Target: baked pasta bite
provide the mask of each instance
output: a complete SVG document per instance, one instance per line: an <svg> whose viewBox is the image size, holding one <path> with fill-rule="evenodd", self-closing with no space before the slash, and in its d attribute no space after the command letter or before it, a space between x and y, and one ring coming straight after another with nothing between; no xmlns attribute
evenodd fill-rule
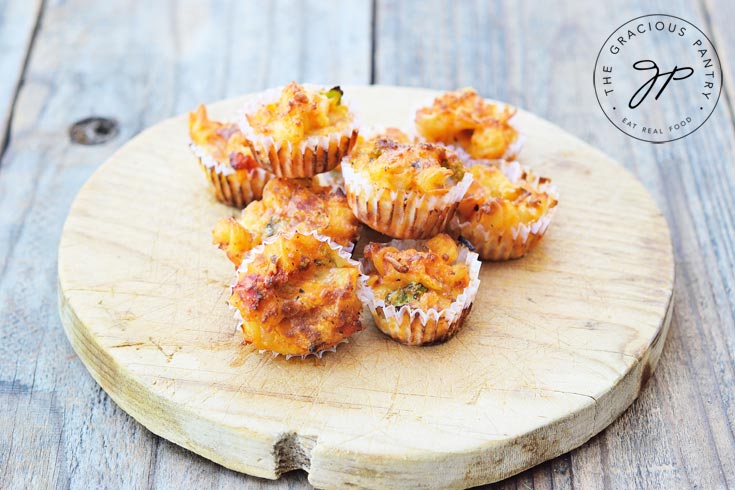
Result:
<svg viewBox="0 0 735 490"><path fill-rule="evenodd" d="M499 166L483 165L476 165L467 169L474 177L469 190L463 199L449 226L449 230L452 235L468 241L473 245L481 258L485 260L504 260L522 257L537 245L548 228L558 203L558 197L549 179L536 176L533 172L516 162L503 162Z"/></svg>
<svg viewBox="0 0 735 490"><path fill-rule="evenodd" d="M319 173L326 172L337 166L342 158L347 155L354 145L358 134L358 126L355 116L343 99L343 92L339 86L328 89L302 86L292 81L280 91L272 91L253 101L245 107L245 114L240 124L242 131L252 143L258 162L280 177L310 177Z"/></svg>
<svg viewBox="0 0 735 490"><path fill-rule="evenodd" d="M470 310L478 288L480 264L476 254L457 244L447 234L440 234L428 240L395 240L386 244L370 243L364 248L363 269L367 277L367 288L361 291L361 298L368 306L379 329L395 340L408 345L425 345L443 342L452 337L461 327Z"/></svg>
<svg viewBox="0 0 735 490"><path fill-rule="evenodd" d="M195 111L189 114L190 148L198 160L217 199L226 204L241 208L250 202L261 198L264 185L273 175L258 165L246 139L236 124L210 120L205 106L200 104Z"/></svg>
<svg viewBox="0 0 735 490"><path fill-rule="evenodd" d="M428 238L444 230L471 181L471 176L464 172L464 168L457 155L444 146L426 143L411 144L405 141L403 133L393 131L377 135L368 139L361 138L350 156L342 161L342 169L348 201L355 215L363 222L379 232L395 238Z"/></svg>
<svg viewBox="0 0 735 490"><path fill-rule="evenodd" d="M436 98L431 106L421 108L416 112L415 121L418 132L428 141L442 143L460 148L460 157L464 152L470 159L494 160L501 159L512 160L518 153L522 145L522 139L517 130L510 122L517 111L512 108L488 102L472 88L466 88L459 91L446 93Z"/></svg>
<svg viewBox="0 0 735 490"><path fill-rule="evenodd" d="M260 350L291 356L321 355L363 328L360 321L362 305L357 293L363 282L358 263L350 259L348 254L326 237L315 234L297 233L277 235L251 251L237 272L237 279L232 288L229 303L237 312L245 341Z"/></svg>
<svg viewBox="0 0 735 490"><path fill-rule="evenodd" d="M379 135L397 142L407 144L415 142L413 138L409 136L398 128L391 127L385 128L368 128L367 132L371 134L367 136L363 136L366 131L363 129L360 137L358 137L358 142L362 136L364 139L372 139L372 138ZM345 187L341 165L339 165L328 172L317 175L315 178L320 185L341 187L344 191Z"/></svg>
<svg viewBox="0 0 735 490"><path fill-rule="evenodd" d="M263 199L249 204L243 211L239 220L231 217L222 219L217 223L212 233L213 243L223 250L237 268L240 264L243 257L249 250L276 234L296 230L303 233L315 231L330 238L339 245L351 250L359 235L361 225L348 206L346 196L340 188L319 186L313 179L290 180L275 178L266 183L263 193Z"/></svg>

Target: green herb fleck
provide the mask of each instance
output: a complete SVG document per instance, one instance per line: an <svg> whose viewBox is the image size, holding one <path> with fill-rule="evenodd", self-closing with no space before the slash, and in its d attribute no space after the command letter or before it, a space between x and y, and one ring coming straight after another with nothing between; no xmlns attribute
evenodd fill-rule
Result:
<svg viewBox="0 0 735 490"><path fill-rule="evenodd" d="M387 294L385 300L386 304L392 305L398 307L405 305L420 298L422 294L426 293L429 290L423 284L416 282L412 282L397 290L391 292Z"/></svg>
<svg viewBox="0 0 735 490"><path fill-rule="evenodd" d="M453 174L453 178L458 182L462 180L465 173L465 169L461 162L457 160L451 161L448 159L443 159L440 163L441 167L447 168L451 170Z"/></svg>
<svg viewBox="0 0 735 490"><path fill-rule="evenodd" d="M343 92L340 86L336 86L326 91L325 95L331 100L335 100L336 105L340 105L341 103L341 99L343 95Z"/></svg>
<svg viewBox="0 0 735 490"><path fill-rule="evenodd" d="M270 237L276 234L278 230L278 226L281 219L275 216L272 216L266 225L265 230L265 236Z"/></svg>

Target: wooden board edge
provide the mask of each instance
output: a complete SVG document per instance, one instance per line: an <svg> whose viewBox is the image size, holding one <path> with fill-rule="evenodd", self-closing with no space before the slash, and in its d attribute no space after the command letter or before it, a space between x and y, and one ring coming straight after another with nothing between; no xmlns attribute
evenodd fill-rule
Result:
<svg viewBox="0 0 735 490"><path fill-rule="evenodd" d="M415 461L418 467L424 467L424 463L431 463L435 468L437 475L424 475L423 482L432 482L439 473L443 476L448 472L463 476L441 488L460 489L498 482L580 447L605 429L633 404L644 388L657 366L673 318L674 298L672 289L665 315L654 341L645 353L618 382L612 389L597 399L590 397L592 402L583 409L536 430L528 432L512 440L505 441L500 445L491 444L468 453L446 455L443 459L438 453L430 456L425 462ZM330 467L338 466L328 462L327 458L337 458L344 455L317 444L308 477L310 483L317 488L329 490L355 486L362 488L407 488L411 480L391 481L377 481L378 475L371 469L349 473L349 478L345 478L344 473ZM590 432L579 435L564 446L549 438L551 432L563 432L566 424L572 425L577 418L588 416L591 409L593 422ZM401 460L399 469L394 469L395 475L412 476L405 460ZM515 466L507 471L496 471L504 459L514 460ZM599 401L610 398L604 403L613 403L611 409L602 414L598 413ZM378 466L387 463L383 457L369 457L371 464Z"/></svg>
<svg viewBox="0 0 735 490"><path fill-rule="evenodd" d="M187 427L200 427L202 434L214 434L225 425L200 416L184 407L173 409L171 401L157 395L119 364L87 333L83 323L78 318L70 305L59 280L58 285L58 311L65 334L73 349L95 381L121 409L154 434L232 470L267 479L276 479L280 476L274 449L281 438L277 433L260 432L238 427L229 427L234 435L235 443L239 442L243 446L231 448L230 457L222 457L222 437L203 437L212 444L205 444L202 439L188 433ZM260 464L247 464L237 456L242 453L258 452ZM177 412L186 414L187 419L174 419L168 415ZM145 404L137 399L146 397Z"/></svg>
<svg viewBox="0 0 735 490"><path fill-rule="evenodd" d="M362 456L367 463L379 465L385 464L385 458L343 453L307 436L300 440L299 435L283 430L265 432L230 426L181 408L176 409L186 413L186 420L174 420L167 416L171 402L156 396L139 380L130 375L86 332L86 328L76 315L63 291L62 260L63 237L67 230L65 224L60 247L58 287L59 312L67 338L94 379L122 409L152 432L227 468L260 477L275 479L284 471L301 467L309 472L309 481L318 488L340 488L358 482L368 488L405 488L406 480L390 480L366 468L364 472L356 471L354 461ZM406 470L406 464L414 463L420 471L428 461L436 469L457 468L450 473L464 473L449 488L462 488L501 480L580 446L605 428L633 403L656 368L670 325L673 308L673 280L665 317L647 349L637 361L604 396L614 397L626 390L612 409L598 418L598 399L581 409L540 429L528 432L512 440L489 444L469 452L447 455L442 461L440 453L431 453L414 459L401 461L401 473L407 477L417 476ZM556 446L547 438L549 430L582 417L589 417L591 409L593 422L590 431L568 440L565 446ZM618 165L642 186L632 173L600 150L565 132L567 137L585 150ZM209 436L210 446L186 430L196 426L213 433L220 430L218 437ZM241 455L253 451L268 457L259 457L259 465L244 464ZM497 461L510 457L516 465L504 472L497 472ZM153 126L142 132L112 155L106 163L116 159L119 152L151 131ZM149 404L159 410L147 410L135 399L141 392L150 398ZM223 437L232 446L231 457L222 456ZM181 116L176 116L164 120L153 127L170 123ZM352 461L352 467L340 466L340 461ZM558 127L532 114L527 113L550 126ZM670 242L670 228L662 216ZM232 103L245 97L239 97L221 103ZM98 169L82 189L95 179ZM432 476L424 473L425 481L432 481ZM75 198L70 215L78 204ZM221 433L224 426L229 434ZM520 449L513 453L513 447ZM207 432L202 429L199 435Z"/></svg>
<svg viewBox="0 0 735 490"><path fill-rule="evenodd" d="M645 354L605 396L617 401L614 407L601 417L598 413L599 400L592 399L584 408L540 429L526 433L512 440L489 444L470 452L442 456L440 452L400 461L400 471L396 468L389 470L392 459L344 452L313 439L286 431L260 432L240 427L230 427L180 407L175 410L187 415L187 420L168 417L173 412L171 402L156 395L117 364L84 330L59 285L59 312L67 338L94 379L110 396L118 406L153 433L230 469L263 478L276 479L284 472L294 469L308 470L309 482L317 488L334 489L355 485L367 488L403 488L416 478L432 482L433 476L424 472L428 465L458 475L448 488L463 488L499 481L579 447L603 430L626 410L638 396L657 366L671 323L674 302L672 293L659 333ZM564 432L566 423L571 429L577 418L592 417L590 431L568 440L564 445L550 437L554 433ZM246 463L240 455L258 453L259 465ZM513 460L515 465L505 471L497 471L503 460ZM145 392L148 401L145 405L135 399ZM230 457L223 457L223 442L228 446ZM381 475L376 468L384 467L386 471ZM365 463L356 468L355 462L361 460ZM192 427L200 428L195 433L189 432Z"/></svg>

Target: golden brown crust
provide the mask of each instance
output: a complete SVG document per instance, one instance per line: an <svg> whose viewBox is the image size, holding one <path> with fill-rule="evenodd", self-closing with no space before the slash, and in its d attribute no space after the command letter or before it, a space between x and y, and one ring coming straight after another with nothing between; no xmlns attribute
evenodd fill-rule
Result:
<svg viewBox="0 0 735 490"><path fill-rule="evenodd" d="M397 191L414 192L430 195L444 195L461 180L464 174L464 167L456 154L444 146L426 143L403 143L409 138L399 131L395 130L367 139L358 138L358 142L350 156L350 162L357 174L365 178L378 187Z"/></svg>
<svg viewBox="0 0 735 490"><path fill-rule="evenodd" d="M338 86L328 90L311 91L293 82L283 89L276 101L264 104L254 101L245 111L245 116L241 122L241 128L250 139L255 157L259 164L279 177L292 178L312 177L335 168L354 146L358 135L355 117L342 100L342 91Z"/></svg>
<svg viewBox="0 0 735 490"><path fill-rule="evenodd" d="M449 227L452 235L456 237L462 236L474 245L483 260L502 260L522 257L538 244L545 231L552 212L558 203L556 193L550 191L550 182L548 178L534 176L529 170L522 170L518 182L514 183L497 167L486 165L476 165L467 170L473 174L473 181L467 193L461 202ZM543 227L538 224L543 220L548 220ZM527 229L526 234L518 231L523 227Z"/></svg>
<svg viewBox="0 0 735 490"><path fill-rule="evenodd" d="M461 146L473 159L490 159L511 158L515 155L508 154L513 145L519 140L518 132L509 122L517 110L490 103L478 95L474 89L466 88L455 92L448 92L436 98L431 106L422 108L417 111L415 121L419 133L429 141Z"/></svg>
<svg viewBox="0 0 735 490"><path fill-rule="evenodd" d="M209 119L206 108L203 104L200 104L195 111L189 113L189 134L193 143L206 151L211 158L218 163L236 170L251 170L259 167L253 155L248 142L236 124L219 122Z"/></svg>
<svg viewBox="0 0 735 490"><path fill-rule="evenodd" d="M258 165L248 142L236 125L209 120L205 106L200 104L197 109L189 114L189 131L193 146L201 168L217 200L231 206L241 208L253 201L261 198L263 189L266 183L273 175Z"/></svg>
<svg viewBox="0 0 735 490"><path fill-rule="evenodd" d="M537 178L526 170L521 174L518 183L513 183L498 167L487 165L475 165L467 170L473 175L473 181L458 208L458 213L466 220L472 220L475 214L483 214L495 219L487 223L496 229L507 230L519 224L527 224L537 220L551 209L557 205L557 200L554 195L540 189L534 183L537 179L540 184L547 184L551 181L545 177ZM500 208L504 209L502 215L498 212Z"/></svg>
<svg viewBox="0 0 735 490"><path fill-rule="evenodd" d="M213 231L213 242L226 251L228 258L238 267L244 254L264 240L276 234L296 230L303 232L315 231L329 237L338 244L347 247L357 241L361 225L348 206L346 197L340 188L333 187L323 187L311 179L290 180L277 178L269 181L264 188L262 201L253 202L244 209L239 219L227 218L220 220Z"/></svg>
<svg viewBox="0 0 735 490"><path fill-rule="evenodd" d="M370 138L369 139L381 138L391 140L397 143L402 144L411 144L417 142L416 138L410 136L406 133L400 129L395 127L388 127L384 129L384 130Z"/></svg>
<svg viewBox="0 0 735 490"><path fill-rule="evenodd" d="M420 250L411 248L402 250L379 243L369 243L364 250L364 257L368 264L367 271L367 285L372 288L376 298L396 307L407 305L412 308L426 311L430 309L441 310L450 306L470 283L469 266L465 263L455 263L458 256L458 246L451 237L442 233L425 242Z"/></svg>
<svg viewBox="0 0 735 490"><path fill-rule="evenodd" d="M337 87L331 90L315 91L308 90L294 81L284 87L278 100L272 103L261 106L255 113L246 115L248 122L256 133L271 137L278 142L289 142L295 146L305 139L311 136L326 136L332 133L341 131L349 127L354 119L347 106L341 103L341 90Z"/></svg>
<svg viewBox="0 0 735 490"><path fill-rule="evenodd" d="M311 235L296 234L290 235L280 235L268 243L246 262L238 272L237 282L233 287L229 303L240 312L243 320L242 329L246 342L257 348L287 355L300 355L317 354L332 347L363 328L359 320L362 304L357 295L358 281L360 274L358 267L342 257L326 243Z"/></svg>

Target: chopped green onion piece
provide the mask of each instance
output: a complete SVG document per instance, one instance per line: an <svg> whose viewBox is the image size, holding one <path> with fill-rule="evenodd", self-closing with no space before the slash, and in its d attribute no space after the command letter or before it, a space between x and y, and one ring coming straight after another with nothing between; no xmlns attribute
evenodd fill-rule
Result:
<svg viewBox="0 0 735 490"><path fill-rule="evenodd" d="M336 103L338 106L341 102L341 98L343 94L343 92L340 86L335 86L327 91L325 95L330 99L336 99Z"/></svg>
<svg viewBox="0 0 735 490"><path fill-rule="evenodd" d="M428 290L422 283L412 282L397 290L391 292L386 295L385 302L388 304L398 307L405 305L420 298L422 294L426 293Z"/></svg>

